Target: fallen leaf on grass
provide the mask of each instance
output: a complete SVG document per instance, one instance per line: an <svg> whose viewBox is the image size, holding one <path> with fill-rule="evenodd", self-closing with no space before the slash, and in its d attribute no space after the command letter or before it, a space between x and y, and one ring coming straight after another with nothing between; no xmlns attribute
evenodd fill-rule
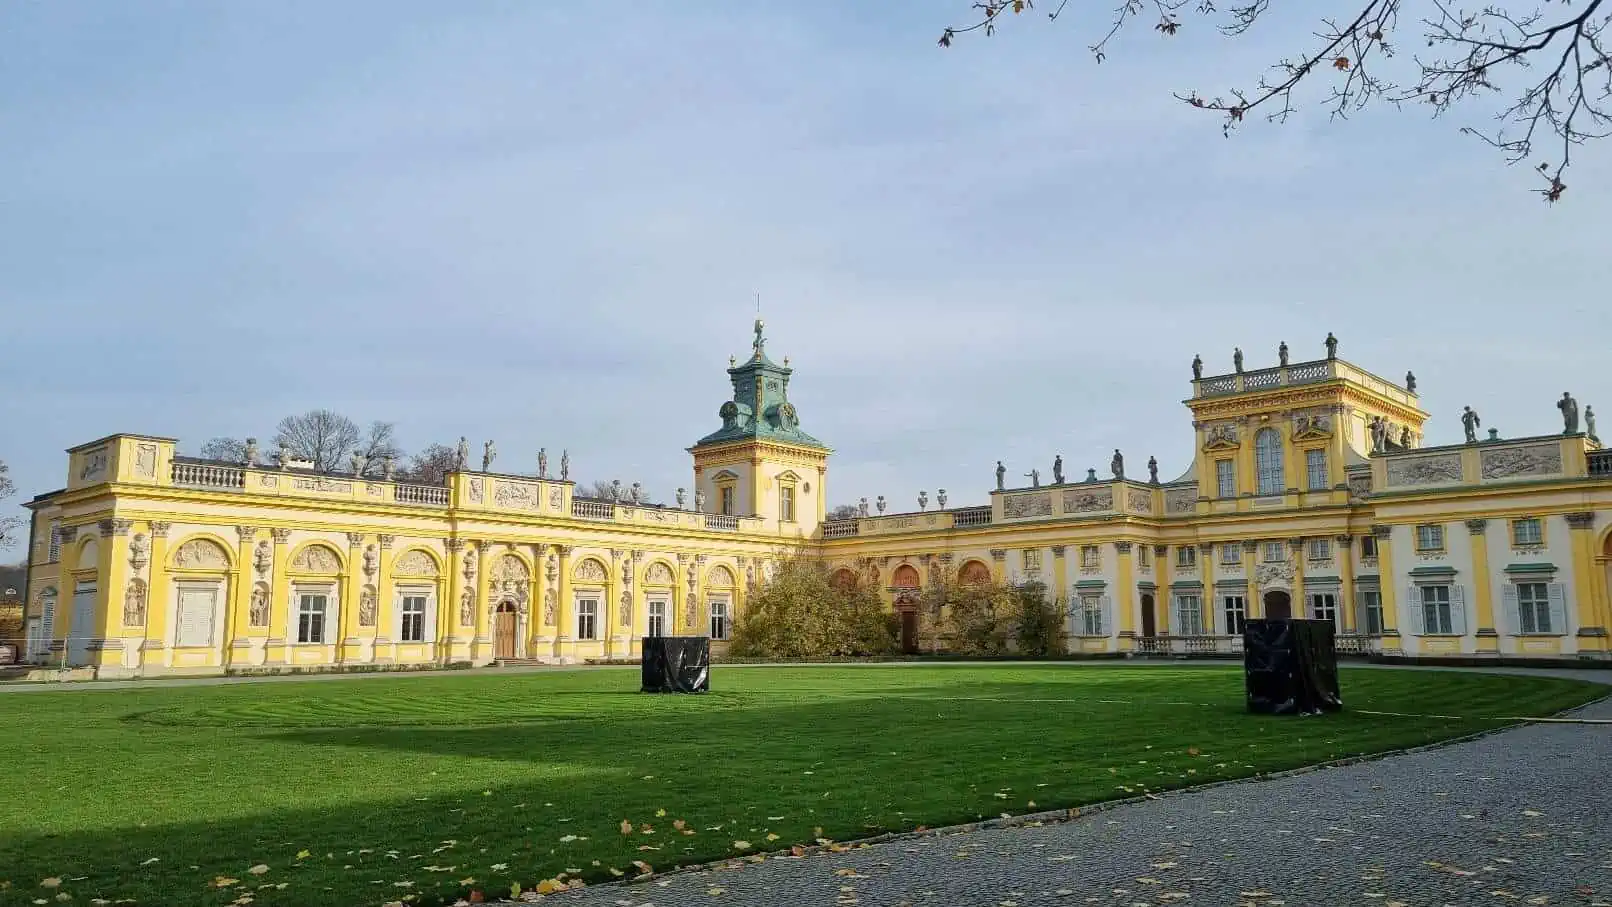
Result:
<svg viewBox="0 0 1612 907"><path fill-rule="evenodd" d="M624 835L631 835L634 830L634 824L628 819L624 818L620 824L620 832Z"/></svg>
<svg viewBox="0 0 1612 907"><path fill-rule="evenodd" d="M641 874L645 875L649 875L653 873L653 869L651 865L643 861L633 861L632 865L640 870Z"/></svg>
<svg viewBox="0 0 1612 907"><path fill-rule="evenodd" d="M741 850L749 849L752 845L749 841L737 840L733 842L734 849Z"/></svg>
<svg viewBox="0 0 1612 907"><path fill-rule="evenodd" d="M269 867L265 864L258 864L251 867L246 871L250 874L261 876L269 872Z"/></svg>

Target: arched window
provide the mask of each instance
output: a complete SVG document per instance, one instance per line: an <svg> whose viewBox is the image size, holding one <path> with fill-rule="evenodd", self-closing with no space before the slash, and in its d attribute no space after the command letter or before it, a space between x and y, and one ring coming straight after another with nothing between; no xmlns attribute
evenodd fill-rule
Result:
<svg viewBox="0 0 1612 907"><path fill-rule="evenodd" d="M841 591L847 591L854 590L857 585L857 576L852 570L845 568L839 568L832 573L829 580L831 587Z"/></svg>
<svg viewBox="0 0 1612 907"><path fill-rule="evenodd" d="M919 588L921 584L921 578L916 568L904 564L897 568L893 577L892 586L900 588Z"/></svg>
<svg viewBox="0 0 1612 907"><path fill-rule="evenodd" d="M1275 428L1265 428L1255 436L1255 447L1257 482L1258 494L1263 495L1281 494L1285 489L1283 470L1283 454L1280 433Z"/></svg>
<svg viewBox="0 0 1612 907"><path fill-rule="evenodd" d="M991 574L989 569L983 562L976 560L970 560L964 564L960 572L960 583L967 585L978 584L982 585L991 583Z"/></svg>

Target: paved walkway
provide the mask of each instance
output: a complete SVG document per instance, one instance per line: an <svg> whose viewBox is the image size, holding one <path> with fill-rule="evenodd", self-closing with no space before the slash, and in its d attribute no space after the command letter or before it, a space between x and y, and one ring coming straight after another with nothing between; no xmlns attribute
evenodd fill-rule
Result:
<svg viewBox="0 0 1612 907"><path fill-rule="evenodd" d="M1042 827L988 829L912 839L842 853L776 858L728 869L693 871L630 885L604 886L553 896L550 903L650 907L805 904L1018 907L1091 904L1124 907L1214 905L1420 907L1424 905L1612 905L1612 725L1550 724L1525 726L1460 743L1348 766L1169 795ZM1612 699L1578 710L1578 717L1612 720ZM1612 683L1605 671L1579 675Z"/></svg>

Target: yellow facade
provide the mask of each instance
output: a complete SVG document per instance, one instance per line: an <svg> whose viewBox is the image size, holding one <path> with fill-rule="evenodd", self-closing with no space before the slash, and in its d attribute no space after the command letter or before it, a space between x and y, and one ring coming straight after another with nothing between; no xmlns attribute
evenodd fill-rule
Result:
<svg viewBox="0 0 1612 907"><path fill-rule="evenodd" d="M1072 653L1236 653L1241 619L1285 615L1333 619L1343 651L1436 658L1608 658L1612 614L1612 454L1581 431L1421 448L1424 413L1414 392L1330 355L1324 359L1192 380L1193 467L1173 482L1116 462L1113 475L993 490L986 505L826 521L828 448L802 432L787 393L790 370L767 359L758 321L753 358L729 369L735 397L721 408L722 428L692 447L695 500L668 506L576 499L568 479L457 471L441 486L421 486L269 465L204 462L177 456L173 439L119 433L69 450L67 487L36 498L26 630L32 660L100 677L439 666L525 659L562 662L635 657L646 634L722 636L780 555L804 544L862 582L874 582L897 611L910 611L917 589L944 573L1044 583L1069 604Z"/></svg>

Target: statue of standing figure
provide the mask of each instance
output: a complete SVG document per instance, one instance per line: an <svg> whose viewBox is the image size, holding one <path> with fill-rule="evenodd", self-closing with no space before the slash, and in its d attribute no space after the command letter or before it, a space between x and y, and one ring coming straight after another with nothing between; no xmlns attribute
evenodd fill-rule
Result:
<svg viewBox="0 0 1612 907"><path fill-rule="evenodd" d="M1120 449L1115 449L1114 454L1111 460L1111 471L1115 479L1120 479L1124 477L1124 461Z"/></svg>
<svg viewBox="0 0 1612 907"><path fill-rule="evenodd" d="M705 508L706 497L704 490L696 490L694 498L695 508L695 512L703 512Z"/></svg>
<svg viewBox="0 0 1612 907"><path fill-rule="evenodd" d="M490 471L490 467L496 456L496 448L493 440L487 440L484 444L484 451L482 463L482 472L486 472Z"/></svg>
<svg viewBox="0 0 1612 907"><path fill-rule="evenodd" d="M1234 369L1236 373L1242 373L1244 370L1244 359L1242 351L1238 348L1234 348L1234 354L1233 358L1234 364Z"/></svg>
<svg viewBox="0 0 1612 907"><path fill-rule="evenodd" d="M1569 435L1579 433L1579 413L1577 401L1571 396L1570 392L1565 392L1556 407L1561 411L1564 421L1564 434Z"/></svg>
<svg viewBox="0 0 1612 907"><path fill-rule="evenodd" d="M1481 420L1478 413L1469 406L1465 406L1461 417L1466 443L1477 443L1477 431L1481 426Z"/></svg>
<svg viewBox="0 0 1612 907"><path fill-rule="evenodd" d="M365 473L367 466L367 458L362 452L355 450L351 455L351 465L353 476L361 476Z"/></svg>
<svg viewBox="0 0 1612 907"><path fill-rule="evenodd" d="M1065 480L1063 472L1063 461L1061 455L1056 456L1052 467L1054 484L1063 484Z"/></svg>
<svg viewBox="0 0 1612 907"><path fill-rule="evenodd" d="M465 436L461 436L456 451L457 470L462 471L466 470L468 467L470 453L468 443Z"/></svg>
<svg viewBox="0 0 1612 907"><path fill-rule="evenodd" d="M568 450L562 450L562 455L560 465L560 480L568 480L569 472L569 462Z"/></svg>
<svg viewBox="0 0 1612 907"><path fill-rule="evenodd" d="M1324 342L1326 350L1326 359L1333 360L1337 358L1337 353L1338 341L1332 332L1329 331Z"/></svg>
<svg viewBox="0 0 1612 907"><path fill-rule="evenodd" d="M861 517L868 517L870 514L869 503L867 497L862 497L857 505L858 515Z"/></svg>
<svg viewBox="0 0 1612 907"><path fill-rule="evenodd" d="M680 487L676 491L675 499L676 501L676 507L680 510L685 509L686 497L686 490Z"/></svg>
<svg viewBox="0 0 1612 907"><path fill-rule="evenodd" d="M1040 478L1038 469L1032 469L1029 473L1025 474L1026 477L1031 479L1031 487L1039 488L1039 480Z"/></svg>
<svg viewBox="0 0 1612 907"><path fill-rule="evenodd" d="M1158 471L1158 465L1156 457L1150 456L1147 466L1149 471L1149 479L1150 483L1155 485L1159 484Z"/></svg>
<svg viewBox="0 0 1612 907"><path fill-rule="evenodd" d="M1400 440L1400 446L1407 450L1411 448L1412 437L1410 427L1404 426L1401 431Z"/></svg>
<svg viewBox="0 0 1612 907"><path fill-rule="evenodd" d="M1279 365L1286 368L1289 364L1289 348L1285 341L1281 341L1278 349L1279 359Z"/></svg>
<svg viewBox="0 0 1612 907"><path fill-rule="evenodd" d="M1389 430L1388 422L1380 416L1374 416L1370 423L1372 453L1380 453L1385 451Z"/></svg>
<svg viewBox="0 0 1612 907"><path fill-rule="evenodd" d="M1407 392L1416 393L1417 383L1415 375L1412 371L1407 371L1405 379Z"/></svg>
<svg viewBox="0 0 1612 907"><path fill-rule="evenodd" d="M1192 371L1194 380L1201 380L1203 371L1203 361L1200 354L1195 354L1192 363Z"/></svg>
<svg viewBox="0 0 1612 907"><path fill-rule="evenodd" d="M1595 417L1591 406L1584 407L1584 419L1587 436L1592 440L1599 442L1595 421Z"/></svg>
<svg viewBox="0 0 1612 907"><path fill-rule="evenodd" d="M611 483L611 497L613 502L619 502L622 500L621 483L619 479L613 479Z"/></svg>
<svg viewBox="0 0 1612 907"><path fill-rule="evenodd" d="M546 448L540 447L538 454L538 478L547 478L548 461L546 452Z"/></svg>
<svg viewBox="0 0 1612 907"><path fill-rule="evenodd" d="M1005 486L1005 477L1006 469L1002 461L998 460L996 466L996 486L999 491L1004 490Z"/></svg>

